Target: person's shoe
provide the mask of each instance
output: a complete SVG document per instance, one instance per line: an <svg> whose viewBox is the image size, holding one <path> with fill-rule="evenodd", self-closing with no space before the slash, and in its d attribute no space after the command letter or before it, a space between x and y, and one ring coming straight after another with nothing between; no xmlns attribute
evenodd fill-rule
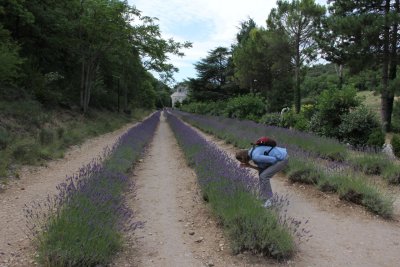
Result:
<svg viewBox="0 0 400 267"><path fill-rule="evenodd" d="M263 205L264 208L270 208L272 205L272 203L270 199L268 199L268 201L267 199Z"/></svg>

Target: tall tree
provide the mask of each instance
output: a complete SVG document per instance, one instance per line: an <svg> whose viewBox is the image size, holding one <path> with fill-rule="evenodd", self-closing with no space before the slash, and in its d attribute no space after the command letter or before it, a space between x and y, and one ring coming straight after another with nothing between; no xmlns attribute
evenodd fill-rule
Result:
<svg viewBox="0 0 400 267"><path fill-rule="evenodd" d="M320 22L320 18L325 12L325 8L315 3L315 0L292 0L291 2L284 0L277 0L277 8L272 9L270 14L267 20L267 24L270 29L283 29L289 37L295 53L292 59L294 66L294 76L295 82L294 99L295 109L297 113L300 111L301 104L300 79L300 71L303 64L314 60L317 54L317 46L315 40L316 27Z"/></svg>
<svg viewBox="0 0 400 267"><path fill-rule="evenodd" d="M353 1L338 0L334 1L330 1L331 5L329 11L332 19L336 20L336 30L347 46L342 48L351 55L350 63L356 62L358 68L370 67L377 64L381 65L381 114L384 130L389 131L391 127L391 118L393 106L394 94L394 90L390 85L390 81L396 78L399 41L398 38L398 26L400 17L398 0L371 0Z"/></svg>
<svg viewBox="0 0 400 267"><path fill-rule="evenodd" d="M270 111L279 111L291 103L292 89L292 84L291 79L292 75L291 56L291 46L285 33L280 31L276 31L254 28L251 31L247 40L242 42L234 51L233 58L235 69L235 78L240 87L244 89L250 88L252 92L261 93L268 101Z"/></svg>
<svg viewBox="0 0 400 267"><path fill-rule="evenodd" d="M189 86L192 93L191 96L194 100L202 101L213 100L217 100L222 99L227 97L227 93L224 86L228 83L227 79L228 73L230 69L229 64L230 64L231 52L225 47L218 47L210 51L209 50L207 57L203 58L199 62L195 63L195 68L197 72L197 79L189 79Z"/></svg>

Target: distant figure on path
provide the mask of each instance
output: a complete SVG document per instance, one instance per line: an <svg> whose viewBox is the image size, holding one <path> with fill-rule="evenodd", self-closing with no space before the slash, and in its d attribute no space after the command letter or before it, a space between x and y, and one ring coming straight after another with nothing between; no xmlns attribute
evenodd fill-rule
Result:
<svg viewBox="0 0 400 267"><path fill-rule="evenodd" d="M270 180L274 175L285 168L288 163L288 154L286 149L281 147L276 146L276 142L270 138L266 137L260 137L250 149L239 150L236 154L236 159L241 162L240 166L251 168L258 170L259 174L260 193L259 197L264 203L263 205L266 209L272 205L271 198L273 195ZM249 161L253 161L256 166L252 165Z"/></svg>

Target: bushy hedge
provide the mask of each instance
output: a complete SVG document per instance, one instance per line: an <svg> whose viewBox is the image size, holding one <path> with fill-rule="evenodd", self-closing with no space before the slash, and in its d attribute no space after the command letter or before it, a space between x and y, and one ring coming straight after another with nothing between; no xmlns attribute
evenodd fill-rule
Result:
<svg viewBox="0 0 400 267"><path fill-rule="evenodd" d="M259 121L266 112L267 108L266 102L264 98L257 94L249 94L245 95L239 96L224 101L210 102L192 102L181 106L180 109L187 112L206 115L213 115L217 116L222 115L230 118L249 119Z"/></svg>
<svg viewBox="0 0 400 267"><path fill-rule="evenodd" d="M357 147L362 147L367 145L367 144L380 147L384 144L384 138L383 134L380 134L380 127L379 122L375 116L370 110L363 106L361 106L348 113L342 115L341 119L341 123L339 126L339 136L342 141L350 144Z"/></svg>
<svg viewBox="0 0 400 267"><path fill-rule="evenodd" d="M399 158L400 156L400 135L398 134L394 134L392 138L391 143L394 155Z"/></svg>

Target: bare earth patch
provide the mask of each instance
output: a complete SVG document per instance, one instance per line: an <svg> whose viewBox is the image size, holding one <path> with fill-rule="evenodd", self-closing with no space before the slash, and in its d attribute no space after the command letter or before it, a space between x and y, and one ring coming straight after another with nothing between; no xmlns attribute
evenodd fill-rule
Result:
<svg viewBox="0 0 400 267"><path fill-rule="evenodd" d="M34 252L33 247L26 233L26 223L23 211L24 205L36 201L44 200L48 194L52 194L56 193L56 186L65 180L66 176L69 176L78 171L80 167L89 163L94 158L101 156L105 147L112 146L123 133L133 126L133 124L128 124L122 128L113 132L88 140L81 145L72 147L66 154L63 159L56 160L47 162L45 167L24 167L20 172L20 179L12 181L4 192L0 193L0 201L1 205L0 214L0 266L34 266Z"/></svg>

